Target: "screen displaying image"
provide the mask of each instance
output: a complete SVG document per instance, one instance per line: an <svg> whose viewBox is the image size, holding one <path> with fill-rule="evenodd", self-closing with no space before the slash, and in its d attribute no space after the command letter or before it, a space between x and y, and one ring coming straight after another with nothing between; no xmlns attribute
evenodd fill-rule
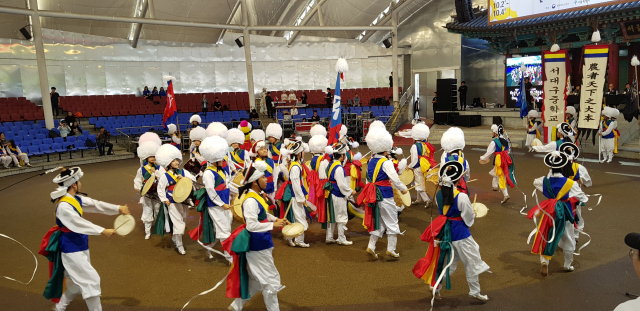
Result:
<svg viewBox="0 0 640 311"><path fill-rule="evenodd" d="M523 73L519 70L523 62L527 69L524 73L524 77L528 77L532 80L530 82L535 86L543 86L542 75L541 56L529 56L527 57L509 58L506 65L507 87L519 86L519 84Z"/></svg>

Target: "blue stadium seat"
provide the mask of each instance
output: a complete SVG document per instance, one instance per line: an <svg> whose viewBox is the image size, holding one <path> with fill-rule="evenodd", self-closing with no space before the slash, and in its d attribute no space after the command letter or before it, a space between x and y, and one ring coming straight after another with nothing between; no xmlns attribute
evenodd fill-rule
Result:
<svg viewBox="0 0 640 311"><path fill-rule="evenodd" d="M76 140L76 136L67 136L66 139L67 142L75 142Z"/></svg>
<svg viewBox="0 0 640 311"><path fill-rule="evenodd" d="M54 143L61 144L66 140L62 137L56 137L53 139Z"/></svg>

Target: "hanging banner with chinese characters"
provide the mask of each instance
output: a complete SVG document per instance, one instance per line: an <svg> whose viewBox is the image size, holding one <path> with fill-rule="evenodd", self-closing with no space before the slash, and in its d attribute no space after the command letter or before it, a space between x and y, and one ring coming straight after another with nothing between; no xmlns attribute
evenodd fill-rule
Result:
<svg viewBox="0 0 640 311"><path fill-rule="evenodd" d="M598 129L602 107L603 92L605 87L605 82L608 60L609 46L606 44L601 44L597 45L592 45L584 46L584 55L582 71L583 77L581 90L579 120L578 125L579 128Z"/></svg>
<svg viewBox="0 0 640 311"><path fill-rule="evenodd" d="M566 50L562 50L555 52L545 51L543 57L543 68L545 75L543 90L543 100L542 117L545 127L551 128L564 121L564 114L566 103L566 84L567 78L566 55Z"/></svg>

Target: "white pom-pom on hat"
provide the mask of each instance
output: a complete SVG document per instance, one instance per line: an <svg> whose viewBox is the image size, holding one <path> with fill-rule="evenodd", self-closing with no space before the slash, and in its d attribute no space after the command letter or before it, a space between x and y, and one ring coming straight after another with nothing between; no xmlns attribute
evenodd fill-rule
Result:
<svg viewBox="0 0 640 311"><path fill-rule="evenodd" d="M593 42L600 42L601 40L601 36L599 32L599 30L597 30L593 32L591 40Z"/></svg>
<svg viewBox="0 0 640 311"><path fill-rule="evenodd" d="M155 155L160 146L153 141L146 141L141 143L140 143L137 149L137 154L140 159L143 160Z"/></svg>
<svg viewBox="0 0 640 311"><path fill-rule="evenodd" d="M148 141L152 141L158 145L158 146L162 145L162 141L158 135L156 133L152 132L146 132L139 137L138 143L141 144L144 142Z"/></svg>
<svg viewBox="0 0 640 311"><path fill-rule="evenodd" d="M226 139L228 144L231 145L234 143L237 143L242 145L244 143L245 137L244 133L240 130L236 128L233 128L228 131Z"/></svg>
<svg viewBox="0 0 640 311"><path fill-rule="evenodd" d="M372 153L376 154L384 152L390 150L393 146L393 137L386 130L379 128L373 128L375 129L370 129L365 139L369 148Z"/></svg>
<svg viewBox="0 0 640 311"><path fill-rule="evenodd" d="M317 135L312 137L309 141L310 152L318 154L324 152L324 147L327 146L328 140L325 136L321 135Z"/></svg>
<svg viewBox="0 0 640 311"><path fill-rule="evenodd" d="M219 136L226 139L226 138L228 134L228 128L222 123L218 122L214 122L209 125L206 130L206 134L208 137L215 136Z"/></svg>
<svg viewBox="0 0 640 311"><path fill-rule="evenodd" d="M207 137L205 129L199 126L192 129L189 134L189 137L191 141L201 141L201 142Z"/></svg>
<svg viewBox="0 0 640 311"><path fill-rule="evenodd" d="M255 129L257 130L252 130L250 135L250 139L256 141L264 141L265 139L265 133L263 130Z"/></svg>
<svg viewBox="0 0 640 311"><path fill-rule="evenodd" d="M349 68L348 62L343 58L339 58L336 63L335 70L336 68L336 72L348 72Z"/></svg>
<svg viewBox="0 0 640 311"><path fill-rule="evenodd" d="M567 106L566 109L565 113L568 114L570 114L575 117L576 115L576 109L572 106Z"/></svg>
<svg viewBox="0 0 640 311"><path fill-rule="evenodd" d="M283 131L281 126L277 123L271 123L267 126L266 131L266 136L269 137L273 137L278 140L282 137L282 135Z"/></svg>
<svg viewBox="0 0 640 311"><path fill-rule="evenodd" d="M167 127L167 132L168 134L172 134L176 132L177 128L175 124L168 124Z"/></svg>
<svg viewBox="0 0 640 311"><path fill-rule="evenodd" d="M326 146L324 149L324 151L326 154L330 154L330 155L334 153L334 149L330 146Z"/></svg>
<svg viewBox="0 0 640 311"><path fill-rule="evenodd" d="M182 154L180 150L175 146L168 144L163 144L156 152L156 161L160 166L165 168L169 166L173 160L178 159L181 164L182 162Z"/></svg>
<svg viewBox="0 0 640 311"><path fill-rule="evenodd" d="M640 65L640 61L638 60L637 56L634 55L632 58L631 63L631 65L635 67L636 66Z"/></svg>
<svg viewBox="0 0 640 311"><path fill-rule="evenodd" d="M519 70L522 72L526 72L527 68L525 64L523 63L522 63Z"/></svg>
<svg viewBox="0 0 640 311"><path fill-rule="evenodd" d="M556 52L560 50L560 46L556 43L555 43L551 46L550 51L551 52Z"/></svg>
<svg viewBox="0 0 640 311"><path fill-rule="evenodd" d="M327 131L325 127L319 124L315 124L310 130L310 136L313 136L311 137L318 135L325 136L326 138L327 134Z"/></svg>
<svg viewBox="0 0 640 311"><path fill-rule="evenodd" d="M202 123L201 117L197 114L195 114L191 116L189 120L189 123L193 123L195 121L198 123Z"/></svg>
<svg viewBox="0 0 640 311"><path fill-rule="evenodd" d="M466 144L465 139L464 133L461 128L455 127L451 127L442 135L441 140L441 145L445 152L450 152L456 150L460 150L464 149ZM497 125L496 130L497 132Z"/></svg>
<svg viewBox="0 0 640 311"><path fill-rule="evenodd" d="M163 77L163 81L164 81L166 85L168 82L169 81L176 81L176 78L173 76L168 75L164 75Z"/></svg>
<svg viewBox="0 0 640 311"><path fill-rule="evenodd" d="M204 157L207 161L212 163L222 161L227 154L228 150L227 143L225 139L219 136L212 136L204 139L199 147L200 154Z"/></svg>

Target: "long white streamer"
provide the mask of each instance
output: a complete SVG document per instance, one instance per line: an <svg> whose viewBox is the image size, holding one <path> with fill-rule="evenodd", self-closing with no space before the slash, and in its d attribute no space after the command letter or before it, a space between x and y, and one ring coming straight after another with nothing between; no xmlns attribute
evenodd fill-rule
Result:
<svg viewBox="0 0 640 311"><path fill-rule="evenodd" d="M432 295L431 304L431 308L430 310L432 311L434 306L434 302L436 295L437 290L444 276L447 272L446 272L448 268L452 265L454 257L454 250L453 245L449 242L444 242L449 244L451 250L450 261L443 269L435 284L434 285ZM441 243L443 242L439 242L434 239L433 243Z"/></svg>
<svg viewBox="0 0 640 311"><path fill-rule="evenodd" d="M231 265L231 266L228 273L224 276L224 278L219 281L214 287L199 294L190 298L188 302L185 304L181 310L181 311L185 309L189 304L191 301L199 296L203 296L215 290L216 289L225 282L233 267L233 265Z"/></svg>
<svg viewBox="0 0 640 311"><path fill-rule="evenodd" d="M10 237L3 234L0 234L0 236L6 238L15 242L19 244L24 248L31 253L34 258L35 263L35 267L31 278L28 282L25 283L23 282L7 276L2 276L3 278L17 282L24 285L30 284L34 278L36 272L38 267L38 263L36 255L30 250L20 242Z"/></svg>
<svg viewBox="0 0 640 311"><path fill-rule="evenodd" d="M587 197L591 197L592 196L597 197L595 196L599 197L598 200L597 204L595 206L587 208L589 209L587 210L593 210L593 208L597 207L600 203L602 199L602 195L600 194L595 194L593 195L587 195Z"/></svg>
<svg viewBox="0 0 640 311"><path fill-rule="evenodd" d="M583 249L588 245L590 244L591 240L591 239L590 235L581 230L578 230L579 233L586 235L589 239L586 243L579 248L575 253L574 251L574 255L579 256L582 249Z"/></svg>

